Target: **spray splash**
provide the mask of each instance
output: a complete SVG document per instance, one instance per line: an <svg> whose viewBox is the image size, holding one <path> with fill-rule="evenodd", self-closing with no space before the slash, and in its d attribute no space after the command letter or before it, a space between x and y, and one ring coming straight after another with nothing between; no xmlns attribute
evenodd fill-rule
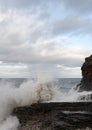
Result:
<svg viewBox="0 0 92 130"><path fill-rule="evenodd" d="M19 125L19 123L17 117L10 116L14 108L22 106L30 105L34 103L50 101L55 98L54 97L54 96L56 92L55 88L53 88L53 83L52 79L47 80L43 79L41 83L40 80L34 81L27 81L22 84L17 88L13 86L13 88L11 83L10 86L5 83L5 85L3 85L3 87L4 88L0 87L0 130L17 130L17 129ZM13 124L12 122L13 119Z"/></svg>
<svg viewBox="0 0 92 130"><path fill-rule="evenodd" d="M56 85L52 82L54 81L53 78L46 78L40 79L39 78L35 81L26 81L22 83L19 87L14 86L14 84L7 82L4 81L4 84L2 81L2 86L0 88L0 130L17 130L19 125L19 121L18 121L17 117L10 116L14 108L22 106L30 105L34 103L45 102L72 102L87 101L91 101L92 97L91 98L92 92L78 92L74 89L71 89L71 90L67 92L63 92L59 90L58 86L54 86Z"/></svg>

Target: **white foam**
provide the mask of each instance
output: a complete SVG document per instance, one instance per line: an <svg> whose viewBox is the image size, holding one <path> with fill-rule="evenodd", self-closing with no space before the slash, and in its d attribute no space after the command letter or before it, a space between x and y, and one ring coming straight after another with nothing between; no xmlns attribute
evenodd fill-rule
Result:
<svg viewBox="0 0 92 130"><path fill-rule="evenodd" d="M9 116L8 118L1 123L0 124L0 130L17 130L19 126L19 122L17 117L13 116Z"/></svg>
<svg viewBox="0 0 92 130"><path fill-rule="evenodd" d="M42 80L42 81L41 83L38 79L36 82L32 81L27 81L22 84L21 84L19 88L15 88L11 86L11 83L9 87L9 82L8 85L6 83L5 85L2 89L2 87L0 87L0 130L14 130L12 129L16 130L18 126L18 122L17 118L11 117L10 116L14 108L21 106L30 105L34 103L40 102L44 102L49 101L53 99L55 94L55 89L53 89L53 83L51 79L47 80L49 81ZM12 125L12 119L14 120L15 124L14 126L14 122ZM10 126L7 126L8 125ZM13 127L15 128L12 128Z"/></svg>
<svg viewBox="0 0 92 130"><path fill-rule="evenodd" d="M23 83L17 88L13 86L12 85L14 84L5 83L0 86L0 130L17 130L19 123L17 117L10 116L14 108L21 106L30 105L34 103L41 102L72 102L87 101L91 101L91 99L92 91L88 92L78 92L73 89L72 89L68 92L63 92L59 90L58 86L54 86L52 78L47 78L47 76L45 80L45 78L42 78L42 80L38 78L38 80L34 81L27 81Z"/></svg>

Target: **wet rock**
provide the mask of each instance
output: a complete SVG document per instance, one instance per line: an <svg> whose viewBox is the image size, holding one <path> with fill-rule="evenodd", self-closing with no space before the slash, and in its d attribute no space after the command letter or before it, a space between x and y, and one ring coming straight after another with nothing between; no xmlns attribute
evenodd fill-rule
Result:
<svg viewBox="0 0 92 130"><path fill-rule="evenodd" d="M44 103L34 104L31 106L21 107L17 108L13 111L13 115L16 115L19 119L21 126L19 129L20 130L77 130L77 129L81 130L86 130L87 127L92 128L92 103L88 102L82 103L84 102L80 102L78 103Z"/></svg>
<svg viewBox="0 0 92 130"><path fill-rule="evenodd" d="M77 86L79 87L79 91L91 91L92 89L92 55L89 57L85 58L85 61L81 68L82 72L82 77L83 77L80 84Z"/></svg>

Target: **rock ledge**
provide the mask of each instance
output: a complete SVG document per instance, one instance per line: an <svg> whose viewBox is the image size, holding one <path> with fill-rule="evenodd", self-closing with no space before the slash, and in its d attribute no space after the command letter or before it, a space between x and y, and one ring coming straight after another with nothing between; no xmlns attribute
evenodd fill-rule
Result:
<svg viewBox="0 0 92 130"><path fill-rule="evenodd" d="M34 104L31 106L29 106L17 108L14 110L13 115L16 115L19 119L21 126L19 129L20 130L72 130L83 129L83 130L87 128L87 127L92 128L92 103L88 102L82 103L84 102L80 102L78 103L44 103Z"/></svg>

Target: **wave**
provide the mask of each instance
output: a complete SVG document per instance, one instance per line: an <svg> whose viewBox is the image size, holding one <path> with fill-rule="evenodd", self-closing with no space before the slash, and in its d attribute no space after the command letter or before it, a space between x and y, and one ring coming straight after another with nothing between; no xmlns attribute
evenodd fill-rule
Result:
<svg viewBox="0 0 92 130"><path fill-rule="evenodd" d="M15 117L11 116L11 114L14 108L22 106L30 105L34 103L45 102L47 102L53 100L55 95L56 95L56 90L59 94L59 91L54 87L53 89L53 83L52 79L46 80L48 79L44 79L43 78L42 83L40 79L35 80L37 81L27 81L23 82L20 86L16 88L16 86L12 86L12 84L8 82L3 82L1 87L0 88L0 130L17 130L18 126L19 126L19 122L17 118L18 117Z"/></svg>
<svg viewBox="0 0 92 130"><path fill-rule="evenodd" d="M24 81L19 87L13 86L15 85L9 82L5 82L5 81L1 83L0 90L0 130L17 130L19 126L20 125L18 120L17 117L11 115L14 108L22 106L30 105L34 103L45 102L74 102L87 101L91 101L91 97L92 93L91 91L89 92L79 92L73 88L70 91L66 92L61 92L63 91L59 89L59 87L54 84L54 79L52 78L46 78L40 79L39 78L35 81L36 80L32 80Z"/></svg>

